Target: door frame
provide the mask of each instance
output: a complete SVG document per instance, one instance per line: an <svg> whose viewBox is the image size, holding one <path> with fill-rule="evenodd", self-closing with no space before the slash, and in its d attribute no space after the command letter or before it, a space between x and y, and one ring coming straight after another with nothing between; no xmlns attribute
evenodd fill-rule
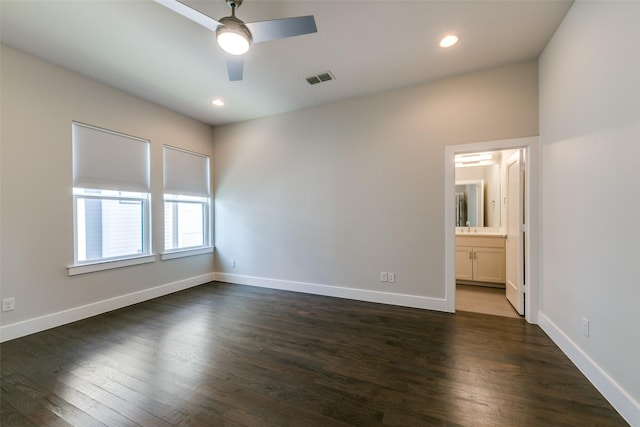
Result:
<svg viewBox="0 0 640 427"><path fill-rule="evenodd" d="M455 293L456 289L455 270L455 155L483 151L493 151L517 149L525 150L525 207L524 214L526 219L525 232L525 273L524 277L526 286L525 309L525 319L530 323L537 324L540 304L540 266L539 175L540 166L539 153L539 136L463 144L445 146L445 163L444 167L445 175L444 201L445 211L445 298L447 311L455 313Z"/></svg>

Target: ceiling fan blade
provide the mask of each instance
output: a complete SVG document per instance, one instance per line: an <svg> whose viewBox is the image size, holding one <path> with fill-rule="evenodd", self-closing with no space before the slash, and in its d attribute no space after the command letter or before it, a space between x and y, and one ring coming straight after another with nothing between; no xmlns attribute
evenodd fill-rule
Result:
<svg viewBox="0 0 640 427"><path fill-rule="evenodd" d="M184 4L176 0L153 0L157 3L189 19L213 31L221 24L219 22L200 12L187 6Z"/></svg>
<svg viewBox="0 0 640 427"><path fill-rule="evenodd" d="M243 61L244 57L241 55L236 56L227 54L226 57L227 66L229 78L230 81L239 81L243 79Z"/></svg>
<svg viewBox="0 0 640 427"><path fill-rule="evenodd" d="M313 33L317 32L317 29L314 17L310 15L306 16L288 18L254 22L245 24L252 33L253 43L258 43L277 39L290 37Z"/></svg>

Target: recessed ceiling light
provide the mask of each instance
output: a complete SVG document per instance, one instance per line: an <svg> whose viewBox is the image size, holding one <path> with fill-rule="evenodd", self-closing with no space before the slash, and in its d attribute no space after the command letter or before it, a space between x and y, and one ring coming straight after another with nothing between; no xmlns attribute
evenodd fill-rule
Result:
<svg viewBox="0 0 640 427"><path fill-rule="evenodd" d="M214 99L212 102L213 105L216 106L220 107L225 105L223 100L219 99Z"/></svg>
<svg viewBox="0 0 640 427"><path fill-rule="evenodd" d="M453 35L446 35L440 42L440 46L443 47L450 47L454 45L458 42L459 38L457 36Z"/></svg>

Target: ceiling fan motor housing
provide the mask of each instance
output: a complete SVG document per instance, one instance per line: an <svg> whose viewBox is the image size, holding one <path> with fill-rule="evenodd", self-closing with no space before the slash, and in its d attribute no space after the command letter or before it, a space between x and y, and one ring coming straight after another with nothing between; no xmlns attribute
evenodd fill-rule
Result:
<svg viewBox="0 0 640 427"><path fill-rule="evenodd" d="M241 35L246 37L251 43L252 37L251 33L244 23L244 22L237 18L233 16L227 16L229 17L224 17L219 20L220 24L221 24L216 31L217 35L221 32L233 32Z"/></svg>

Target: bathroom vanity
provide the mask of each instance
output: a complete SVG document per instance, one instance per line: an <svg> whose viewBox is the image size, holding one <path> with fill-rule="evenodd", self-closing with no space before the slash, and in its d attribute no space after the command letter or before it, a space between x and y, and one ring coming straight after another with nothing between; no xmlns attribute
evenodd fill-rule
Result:
<svg viewBox="0 0 640 427"><path fill-rule="evenodd" d="M495 286L504 287L505 281L505 239L504 235L498 234L477 234L470 232L465 233L456 233L456 256L455 260L456 270L456 281L460 283L492 285Z"/></svg>

